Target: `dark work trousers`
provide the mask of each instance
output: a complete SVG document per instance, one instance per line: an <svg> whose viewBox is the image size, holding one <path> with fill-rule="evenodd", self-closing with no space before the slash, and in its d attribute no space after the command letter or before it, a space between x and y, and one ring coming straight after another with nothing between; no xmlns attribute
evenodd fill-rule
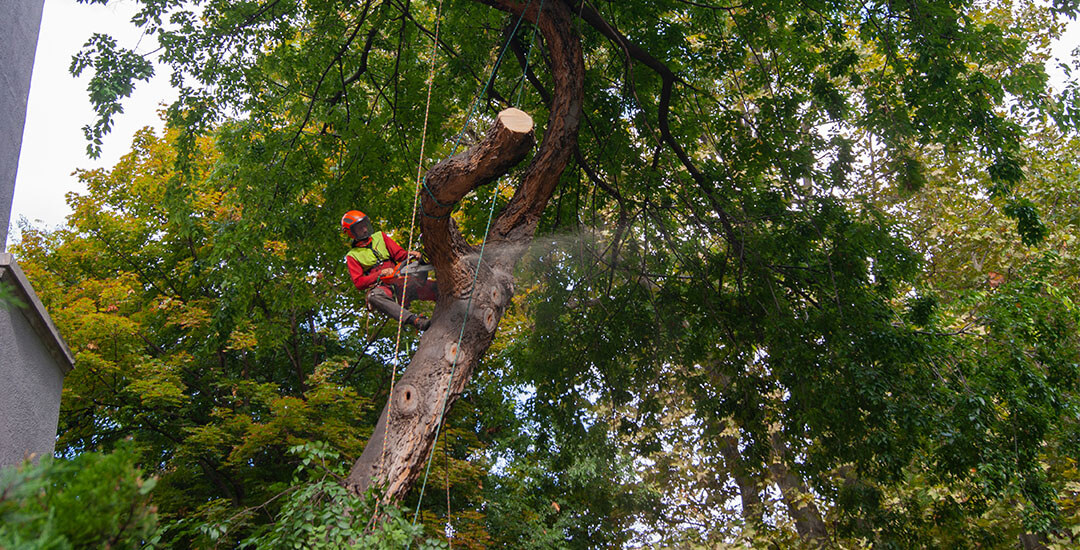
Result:
<svg viewBox="0 0 1080 550"><path fill-rule="evenodd" d="M410 277L407 286L404 307L400 306L402 289L404 285L404 279L398 279L392 284L381 283L370 289L365 297L369 308L382 313L394 321L400 319L404 323L408 323L414 314L407 309L413 300L435 301L438 293L436 281L427 281L425 277Z"/></svg>

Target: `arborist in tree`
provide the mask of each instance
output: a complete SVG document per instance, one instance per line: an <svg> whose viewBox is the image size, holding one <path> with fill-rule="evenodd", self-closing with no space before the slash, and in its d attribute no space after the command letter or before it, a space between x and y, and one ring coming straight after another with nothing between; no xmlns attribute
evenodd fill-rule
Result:
<svg viewBox="0 0 1080 550"><path fill-rule="evenodd" d="M341 222L344 233L352 240L352 247L346 256L346 261L352 281L359 290L367 290L366 301L369 308L380 312L395 320L399 319L421 331L426 330L430 325L430 320L422 315L412 313L407 309L413 300L434 301L437 297L437 282L427 280L427 274L432 269L430 265L420 263L421 253L414 251L406 251L384 232L372 232L372 227L368 217L360 211L350 210L343 216ZM407 285L405 278L406 272L408 276Z"/></svg>

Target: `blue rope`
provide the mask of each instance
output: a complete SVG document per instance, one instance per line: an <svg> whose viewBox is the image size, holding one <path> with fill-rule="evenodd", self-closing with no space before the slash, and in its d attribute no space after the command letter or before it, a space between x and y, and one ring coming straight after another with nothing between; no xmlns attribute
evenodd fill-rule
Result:
<svg viewBox="0 0 1080 550"><path fill-rule="evenodd" d="M428 213L421 203L420 210L422 217L438 220L444 219L448 219L451 215L453 211L450 211L443 215L437 216Z"/></svg>
<svg viewBox="0 0 1080 550"><path fill-rule="evenodd" d="M426 182L426 173L422 181L422 185L424 189L437 206L443 208L449 208L453 207L457 203L453 203L445 204L438 200L430 189Z"/></svg>
<svg viewBox="0 0 1080 550"><path fill-rule="evenodd" d="M476 286L493 215L494 207L499 190L497 185L492 196L491 204L473 280L471 285L467 307L460 331L450 375L447 391L444 396L438 421L434 441L436 445L439 437L447 409L448 399L456 372L456 366L461 353L461 347L466 325L470 315ZM482 91L474 100L464 126L458 136L450 156L456 153L463 137L470 124L477 105L492 83L504 56L523 19L525 13L533 1L529 0L519 17L502 50ZM429 456L412 524L416 525L430 472L434 450L434 446ZM411 547L411 539L407 547Z"/></svg>
<svg viewBox="0 0 1080 550"><path fill-rule="evenodd" d="M470 106L470 110L462 129L456 137L454 145L447 158L456 154L466 131L471 125L471 121L481 98L486 94L495 77L511 41L519 28L525 12L534 0L529 0L518 19L513 30L505 43L481 92L476 95L473 102ZM533 36L526 59L526 64L521 79L522 83L516 105L520 105L521 97L524 90L523 84L528 68L533 44L538 30L534 28ZM452 208L456 203L447 204L440 201L433 193L427 184L425 175L422 182L422 186L432 200L441 208ZM544 0L540 0L539 10L542 14ZM440 219L447 216L440 216L435 219Z"/></svg>
<svg viewBox="0 0 1080 550"><path fill-rule="evenodd" d="M441 431L448 405L448 397L451 390L458 360L461 354L461 345L467 321L471 313L471 309L475 292L475 288L483 258L486 243L498 192L498 187L493 194L489 210L489 215L485 229L475 270L474 277L470 290L466 311L459 334L459 338L456 347L446 394L444 396L434 441L436 445ZM429 475L434 453L434 445L425 470L425 474L416 510L412 523L415 527Z"/></svg>

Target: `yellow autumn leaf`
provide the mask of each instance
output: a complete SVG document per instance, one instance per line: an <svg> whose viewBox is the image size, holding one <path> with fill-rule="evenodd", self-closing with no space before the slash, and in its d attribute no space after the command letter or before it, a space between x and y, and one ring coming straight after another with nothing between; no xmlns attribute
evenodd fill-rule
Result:
<svg viewBox="0 0 1080 550"><path fill-rule="evenodd" d="M280 259L285 259L285 254L288 248L287 244L282 241L267 241L264 245L263 249Z"/></svg>

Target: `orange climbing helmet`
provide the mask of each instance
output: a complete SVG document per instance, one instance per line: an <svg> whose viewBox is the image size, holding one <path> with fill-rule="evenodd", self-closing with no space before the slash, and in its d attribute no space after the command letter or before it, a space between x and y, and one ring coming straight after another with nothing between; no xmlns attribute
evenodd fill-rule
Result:
<svg viewBox="0 0 1080 550"><path fill-rule="evenodd" d="M365 241L369 241L372 234L372 229L369 219L363 212L356 210L350 210L344 214L341 220L342 229L345 234L350 236L354 242L365 243Z"/></svg>

